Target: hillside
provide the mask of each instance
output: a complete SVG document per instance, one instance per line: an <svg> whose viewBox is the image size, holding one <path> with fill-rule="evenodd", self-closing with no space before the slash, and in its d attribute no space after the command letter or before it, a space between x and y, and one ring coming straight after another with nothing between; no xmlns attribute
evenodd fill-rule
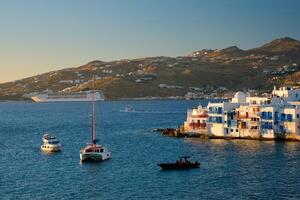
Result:
<svg viewBox="0 0 300 200"><path fill-rule="evenodd" d="M178 96L183 97L188 93L190 97L210 97L227 95L237 90L249 90L259 93L269 90L275 85L290 84L288 85L300 86L300 42L291 38L280 38L254 49L244 50L234 46L219 50L215 50L205 49L193 52L191 55L176 57L152 57L128 60L130 59L125 59L116 61L106 62L96 60L88 63L82 66L55 71L11 82L0 84L0 99L26 99L31 93L46 91L79 91L91 89L91 79L94 74L96 77L96 88L103 90L107 99L135 98L154 97L163 97Z"/></svg>
<svg viewBox="0 0 300 200"><path fill-rule="evenodd" d="M300 42L294 39L287 37L284 38L276 39L271 42L264 45L258 48L250 50L250 52L259 54L276 55L280 55L295 56L299 56L300 50Z"/></svg>

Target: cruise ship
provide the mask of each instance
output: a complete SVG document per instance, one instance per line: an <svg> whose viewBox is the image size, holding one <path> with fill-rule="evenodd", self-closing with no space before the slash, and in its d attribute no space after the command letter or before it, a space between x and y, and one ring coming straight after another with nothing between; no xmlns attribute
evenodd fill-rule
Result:
<svg viewBox="0 0 300 200"><path fill-rule="evenodd" d="M99 90L94 90L96 91L88 91L72 93L63 92L51 93L40 93L33 96L30 98L35 102L59 102L78 101L92 101L93 99L93 93L95 93L95 99L96 101L100 101L105 99L103 92Z"/></svg>

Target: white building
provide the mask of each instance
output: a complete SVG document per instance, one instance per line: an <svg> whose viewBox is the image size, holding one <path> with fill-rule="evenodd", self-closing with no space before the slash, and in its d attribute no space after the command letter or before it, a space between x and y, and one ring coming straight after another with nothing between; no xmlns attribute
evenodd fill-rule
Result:
<svg viewBox="0 0 300 200"><path fill-rule="evenodd" d="M297 89L289 87L283 87L278 89L274 88L270 97L250 97L249 93L237 92L230 102L214 103L209 103L206 108L200 107L188 111L187 119L184 124L184 131L191 132L203 133L209 136L220 137L246 138L257 139L287 139L300 140L300 89ZM205 113L205 115L201 115L198 113ZM205 126L201 125L205 122Z"/></svg>
<svg viewBox="0 0 300 200"><path fill-rule="evenodd" d="M184 124L185 129L191 129L195 132L200 133L204 133L206 132L207 124L207 117L208 117L207 113L207 109L205 107L201 107L200 105L195 109L188 110L187 115L187 120Z"/></svg>
<svg viewBox="0 0 300 200"><path fill-rule="evenodd" d="M228 135L227 126L227 120L228 116L234 109L239 107L242 103L236 102L225 102L221 103L209 103L207 107L208 109L208 124L207 129L209 134L211 134L215 136L226 136ZM242 98L241 100L237 100L239 101L243 101Z"/></svg>
<svg viewBox="0 0 300 200"><path fill-rule="evenodd" d="M285 102L292 101L300 101L300 89L295 89L291 87L282 87L278 89L275 86L272 92L272 97L274 98L276 97L281 99L285 101Z"/></svg>

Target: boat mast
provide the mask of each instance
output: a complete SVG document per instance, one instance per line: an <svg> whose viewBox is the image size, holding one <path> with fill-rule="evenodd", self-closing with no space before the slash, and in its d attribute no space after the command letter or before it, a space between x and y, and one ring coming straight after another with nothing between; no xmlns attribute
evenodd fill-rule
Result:
<svg viewBox="0 0 300 200"><path fill-rule="evenodd" d="M93 75L93 89L92 93L93 91L92 108L92 143L91 141L92 145L94 145L95 137L95 115L94 117L95 113L95 90L94 92L95 84L95 78Z"/></svg>

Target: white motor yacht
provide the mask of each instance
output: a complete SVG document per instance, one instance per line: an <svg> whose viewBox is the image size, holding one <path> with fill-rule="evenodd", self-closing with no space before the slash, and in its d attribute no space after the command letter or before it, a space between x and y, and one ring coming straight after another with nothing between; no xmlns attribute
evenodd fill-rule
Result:
<svg viewBox="0 0 300 200"><path fill-rule="evenodd" d="M43 142L43 144L41 146L41 150L45 152L56 152L61 151L62 147L61 143L58 140L55 136L47 134L44 134L42 138Z"/></svg>

